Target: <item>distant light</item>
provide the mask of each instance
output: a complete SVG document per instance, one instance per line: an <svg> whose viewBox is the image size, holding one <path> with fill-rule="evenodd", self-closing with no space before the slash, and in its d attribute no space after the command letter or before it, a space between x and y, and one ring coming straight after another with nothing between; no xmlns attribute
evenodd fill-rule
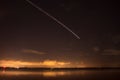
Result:
<svg viewBox="0 0 120 80"><path fill-rule="evenodd" d="M3 69L7 68L5 67L7 66L3 66Z"/></svg>
<svg viewBox="0 0 120 80"><path fill-rule="evenodd" d="M17 69L19 69L19 67L14 67Z"/></svg>
<svg viewBox="0 0 120 80"><path fill-rule="evenodd" d="M3 68L3 72L6 68L6 66L1 67Z"/></svg>

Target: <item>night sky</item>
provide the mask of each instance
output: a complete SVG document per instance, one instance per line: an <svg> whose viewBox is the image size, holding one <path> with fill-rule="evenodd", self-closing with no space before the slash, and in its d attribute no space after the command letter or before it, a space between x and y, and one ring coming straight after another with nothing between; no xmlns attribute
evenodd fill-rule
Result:
<svg viewBox="0 0 120 80"><path fill-rule="evenodd" d="M44 66L48 66L57 67L61 66L66 67L101 67L120 67L120 31L119 27L120 25L119 21L120 17L118 2L112 1L100 1L96 0L92 1L80 0L31 0L31 1L50 14L55 17L63 23L78 35L79 35L80 39L78 39L71 33L64 28L56 22L34 7L25 0L0 0L0 66L4 66L8 65L13 62L16 61L15 65L12 65L13 67L18 65L17 64L17 62L24 63L26 62L26 64L18 64L20 66L40 66L38 67ZM40 63L40 65L37 64ZM32 63L31 65L29 64Z"/></svg>

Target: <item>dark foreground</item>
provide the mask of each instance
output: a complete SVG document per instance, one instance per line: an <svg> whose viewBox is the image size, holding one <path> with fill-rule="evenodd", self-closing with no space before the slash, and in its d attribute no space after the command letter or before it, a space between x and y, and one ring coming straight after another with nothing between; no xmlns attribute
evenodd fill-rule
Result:
<svg viewBox="0 0 120 80"><path fill-rule="evenodd" d="M12 70L6 70L8 71L2 70L0 72L0 80L120 80L120 69L103 69L99 70L95 69L94 71L94 69L90 70L81 69L79 70L52 70L36 71L24 71L14 70L16 71Z"/></svg>

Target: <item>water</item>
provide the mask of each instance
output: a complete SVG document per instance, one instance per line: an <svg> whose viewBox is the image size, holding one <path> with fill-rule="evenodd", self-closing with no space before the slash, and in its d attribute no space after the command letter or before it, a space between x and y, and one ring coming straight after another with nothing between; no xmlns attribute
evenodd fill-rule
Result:
<svg viewBox="0 0 120 80"><path fill-rule="evenodd" d="M70 71L42 71L36 72L38 71L34 72L36 71L0 71L0 80L120 80L120 70L77 70L73 71L69 70Z"/></svg>

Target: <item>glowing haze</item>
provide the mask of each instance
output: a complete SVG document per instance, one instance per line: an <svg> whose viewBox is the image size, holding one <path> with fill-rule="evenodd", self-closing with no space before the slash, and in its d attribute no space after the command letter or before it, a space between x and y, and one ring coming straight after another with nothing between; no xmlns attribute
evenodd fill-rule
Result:
<svg viewBox="0 0 120 80"><path fill-rule="evenodd" d="M71 64L69 63L71 62L64 62L52 60L46 60L42 62L27 62L21 61L7 60L1 60L0 62L0 66L3 67L12 67L16 68L21 67L66 67Z"/></svg>

